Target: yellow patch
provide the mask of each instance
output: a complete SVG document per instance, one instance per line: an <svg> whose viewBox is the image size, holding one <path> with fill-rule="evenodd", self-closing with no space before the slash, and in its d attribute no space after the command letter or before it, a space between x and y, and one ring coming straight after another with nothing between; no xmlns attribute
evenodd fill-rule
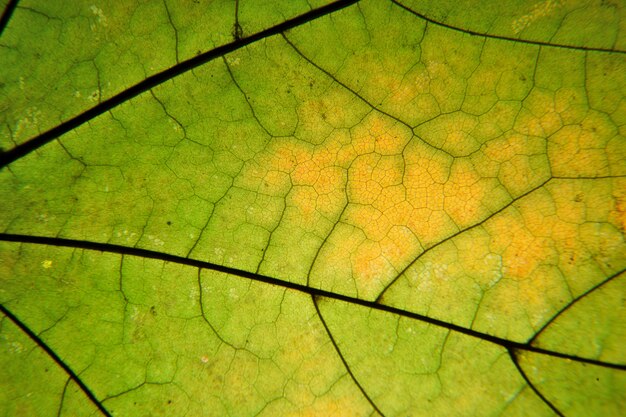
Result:
<svg viewBox="0 0 626 417"><path fill-rule="evenodd" d="M519 133L525 135L543 137L548 137L562 127L562 120L560 115L557 110L555 103L554 93L550 91L537 88L534 88L524 102L522 110L516 120L515 130Z"/></svg>
<svg viewBox="0 0 626 417"><path fill-rule="evenodd" d="M580 124L565 126L557 132L549 139L548 153L554 176L606 176L611 174L611 167L606 149L608 143L616 134L616 128L608 118L596 112L590 111Z"/></svg>
<svg viewBox="0 0 626 417"><path fill-rule="evenodd" d="M616 215L617 223L623 233L626 233L626 193L623 187L621 194L616 198L615 203L615 211Z"/></svg>
<svg viewBox="0 0 626 417"><path fill-rule="evenodd" d="M410 129L382 114L371 112L357 125L349 129L335 129L318 145L301 140L278 138L245 169L243 176L261 178L268 195L278 195L281 189L288 206L297 209L299 227L316 234L319 222L351 226L362 233L345 233L345 228L335 227L329 236L320 236L326 240L309 277L331 287L353 288L364 297L373 296L425 248L458 231L486 218L504 201L527 190L548 172L544 141L532 135L552 134L560 125L560 118L555 108L553 95L543 91L535 91L522 110L524 123L502 135L498 131L513 123L506 114L501 121L484 121L457 112L445 123L431 137L437 144L458 150L481 150L465 158L455 158L413 135ZM523 279L542 263L544 253L553 253L549 235L531 233L528 227L508 242L502 242L491 251L500 261L505 275ZM471 137L479 127L495 137L481 146ZM501 231L510 231L509 219L500 215L504 220ZM559 102L559 111L568 107ZM242 180L244 184L255 183L251 180ZM293 216L283 221L295 221ZM502 235L497 230L492 236Z"/></svg>
<svg viewBox="0 0 626 417"><path fill-rule="evenodd" d="M460 228L468 226L475 222L482 217L482 203L485 193L488 189L485 184L489 180L483 180L469 161L465 160L460 160L454 162L451 172L450 178L446 183L443 190L445 211Z"/></svg>

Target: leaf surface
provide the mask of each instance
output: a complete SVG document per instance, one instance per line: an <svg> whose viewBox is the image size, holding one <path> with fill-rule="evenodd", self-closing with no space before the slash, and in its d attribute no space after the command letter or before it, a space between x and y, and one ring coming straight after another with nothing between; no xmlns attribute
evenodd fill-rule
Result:
<svg viewBox="0 0 626 417"><path fill-rule="evenodd" d="M622 6L608 2L496 2L479 10L461 2L361 1L334 2L248 1L176 4L167 1L123 2L117 8L78 2L6 2L0 41L0 117L1 134L0 209L1 394L2 415L373 416L556 416L618 415L626 405L624 294L626 206L626 69Z"/></svg>

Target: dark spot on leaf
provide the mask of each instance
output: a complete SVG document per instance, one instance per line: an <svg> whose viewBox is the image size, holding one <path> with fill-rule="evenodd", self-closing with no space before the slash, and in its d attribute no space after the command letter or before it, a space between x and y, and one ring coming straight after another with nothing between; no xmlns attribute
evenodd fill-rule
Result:
<svg viewBox="0 0 626 417"><path fill-rule="evenodd" d="M582 193L578 193L575 198L574 200L577 202L581 202L583 199L583 195Z"/></svg>
<svg viewBox="0 0 626 417"><path fill-rule="evenodd" d="M168 226L172 225L172 222L168 220L167 223Z"/></svg>
<svg viewBox="0 0 626 417"><path fill-rule="evenodd" d="M157 314L157 312L155 306L151 306L150 309L150 313L154 316L158 315Z"/></svg>

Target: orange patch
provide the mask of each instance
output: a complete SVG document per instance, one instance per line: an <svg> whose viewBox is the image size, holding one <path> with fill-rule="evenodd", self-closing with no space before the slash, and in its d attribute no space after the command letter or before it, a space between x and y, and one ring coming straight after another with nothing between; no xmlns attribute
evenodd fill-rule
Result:
<svg viewBox="0 0 626 417"><path fill-rule="evenodd" d="M444 188L444 203L445 211L459 227L464 227L469 225L476 221L480 209L485 192L485 188L480 177L474 168L468 161L460 161L454 164L450 178Z"/></svg>
<svg viewBox="0 0 626 417"><path fill-rule="evenodd" d="M615 205L614 214L612 217L615 219L614 221L621 230L622 232L626 232L626 181L615 180L616 193L614 196Z"/></svg>
<svg viewBox="0 0 626 417"><path fill-rule="evenodd" d="M259 172L250 171L245 174L265 177L265 186L269 189L281 185L288 190L286 196L288 205L298 210L302 227L312 231L312 225L325 218L331 222L340 221L364 232L357 241L347 241L348 235L340 235L337 228L329 238L336 249L321 252L323 256L317 259L328 280L353 280L360 294L371 295L389 280L423 249L477 220L483 214L482 200L490 189L469 160L457 160L413 137L409 129L382 115L372 112L358 125L349 130L334 130L321 145L312 145L296 139L277 139L273 148L258 157L267 171ZM508 156L517 154L519 145L513 141Z"/></svg>
<svg viewBox="0 0 626 417"><path fill-rule="evenodd" d="M517 118L517 122L514 129L521 134L532 136L547 137L555 132L562 127L562 121L560 115L557 110L554 100L554 94L546 90L535 88L531 92L525 101L522 110Z"/></svg>
<svg viewBox="0 0 626 417"><path fill-rule="evenodd" d="M294 186L288 196L288 202L294 204L299 210L303 218L302 220L306 222L312 221L317 209L317 194L313 188L308 186Z"/></svg>
<svg viewBox="0 0 626 417"><path fill-rule="evenodd" d="M531 274L550 252L552 248L550 239L543 238L537 238L527 232L518 232L505 251L503 255L504 261L504 271L506 276L522 280L528 278Z"/></svg>

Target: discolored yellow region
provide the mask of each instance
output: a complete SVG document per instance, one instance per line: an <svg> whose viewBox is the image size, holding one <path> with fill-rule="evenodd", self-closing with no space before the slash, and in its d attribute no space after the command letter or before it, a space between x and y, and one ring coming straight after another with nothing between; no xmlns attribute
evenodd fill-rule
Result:
<svg viewBox="0 0 626 417"><path fill-rule="evenodd" d="M563 87L556 91L555 96L555 109L559 114L564 124L566 125L578 123L585 117L589 109L584 90L579 88Z"/></svg>
<svg viewBox="0 0 626 417"><path fill-rule="evenodd" d="M618 177L591 180L567 179L552 179L542 186L511 203L509 207L488 218L480 225L469 229L423 254L383 295L384 303L393 302L420 313L470 326L474 329L522 341L530 337L545 323L573 299L626 266L623 254L626 250L623 237L626 182ZM478 308L453 306L446 300L460 298L473 301Z"/></svg>
<svg viewBox="0 0 626 417"><path fill-rule="evenodd" d="M303 222L309 222L315 217L317 206L317 194L313 188L309 186L294 186L292 189L287 198L288 203L295 205L298 209L302 217Z"/></svg>
<svg viewBox="0 0 626 417"><path fill-rule="evenodd" d="M530 304L545 301L560 288L575 296L593 284L601 271L610 271L621 268L620 254L624 251L623 237L618 225L611 225L610 207L618 204L607 197L617 181L607 179L585 184L575 180L554 180L541 189L521 200L515 207L488 221L484 226L490 237L490 251L502 257L502 271L504 276L519 283L515 293ZM528 308L538 314L543 310Z"/></svg>
<svg viewBox="0 0 626 417"><path fill-rule="evenodd" d="M287 212L280 227L286 230L301 230L294 235L310 234L316 241L308 239L310 264L305 278L323 288L341 289L367 298L375 295L422 251L459 231L489 219L489 255L501 276L520 281L526 280L539 268L551 262L558 265L563 254L577 250L575 229L563 224L569 212L556 214L553 197L548 195L544 201L531 196L523 201L535 201L533 208L522 210L517 206L492 218L504 205L548 181L561 156L553 156L549 149L560 143L559 137L576 128L586 133L576 144L577 148L592 152L598 135L606 139L612 132L605 119L588 111L582 119L578 108L581 98L576 89L562 88L557 93L536 87L522 103L500 102L482 115L476 116L458 111L435 119L412 132L410 128L384 114L372 111L353 127L334 129L319 143L312 143L297 137L274 138L266 149L245 165L238 184L285 198ZM270 243L277 254L283 242L276 240ZM563 120L578 120L579 124L563 126ZM297 256L292 243L283 243ZM261 262L273 262L270 255Z"/></svg>
<svg viewBox="0 0 626 417"><path fill-rule="evenodd" d="M611 213L614 222L620 229L622 233L626 233L626 180L622 179L615 180L616 185L614 193L614 199L615 203L614 208Z"/></svg>
<svg viewBox="0 0 626 417"><path fill-rule="evenodd" d="M474 222L486 214L482 204L483 199L491 187L488 183L494 180L483 179L469 161L465 160L458 160L453 163L450 177L444 188L444 207L446 212L459 227L467 226Z"/></svg>
<svg viewBox="0 0 626 417"><path fill-rule="evenodd" d="M403 114L408 120L417 122L435 116L439 111L439 106L435 98L430 92L431 77L427 71L423 63L419 62L414 65L411 69L400 77L388 71L381 71L372 76L371 82L386 93L382 101L383 108L391 110L395 114Z"/></svg>
<svg viewBox="0 0 626 417"><path fill-rule="evenodd" d="M274 411L270 405L268 412L262 415L282 415L290 417L318 417L335 416L356 417L372 415L372 411L371 406L359 390L354 385L351 378L345 375L333 384L331 388L322 392L310 393L296 397L289 391L288 396L287 410L282 410L279 404ZM301 384L300 389L307 389L306 385Z"/></svg>
<svg viewBox="0 0 626 417"><path fill-rule="evenodd" d="M565 126L549 138L548 152L554 176L605 176L613 174L613 168L606 150L608 143L617 133L617 129L606 115L593 111L589 111L585 118L579 123ZM616 160L616 164L622 162Z"/></svg>
<svg viewBox="0 0 626 417"><path fill-rule="evenodd" d="M480 142L474 137L474 131L478 125L478 117L462 112L455 112L450 114L444 114L428 122L421 125L414 130L416 134L434 147L445 151L453 156L466 156L480 147Z"/></svg>
<svg viewBox="0 0 626 417"><path fill-rule="evenodd" d="M555 102L555 94L551 91L537 87L535 87L524 101L522 108L518 116L514 127L515 131L523 135L543 137L548 137L554 133L563 126L562 119Z"/></svg>
<svg viewBox="0 0 626 417"><path fill-rule="evenodd" d="M555 223L558 219L554 216L554 208L552 200L549 194L545 192L539 192L530 196L522 208L511 209L490 220L485 227L491 237L490 248L491 252L502 257L502 267L504 275L515 280L523 280L529 277L540 264L556 256L555 249L552 241L548 238ZM530 204L532 205L532 209L524 210Z"/></svg>
<svg viewBox="0 0 626 417"><path fill-rule="evenodd" d="M351 130L351 134L355 150L359 155L369 152L375 152L381 155L396 155L400 154L410 138L410 134L407 127L388 118L377 113L372 112L359 124Z"/></svg>
<svg viewBox="0 0 626 417"><path fill-rule="evenodd" d="M357 288L363 288L370 289L369 284L373 281L380 281L381 284L384 284L383 280L386 275L393 272L393 268L390 267L389 262L382 254L381 244L377 241L365 240L356 249L350 256L352 271L358 279L357 284Z"/></svg>
<svg viewBox="0 0 626 417"><path fill-rule="evenodd" d="M548 160L545 154L546 144L544 139L512 132L507 133L486 143L483 149L483 156L495 166L492 172L497 173L498 180L512 197L516 197L528 191L539 183L549 178L550 174ZM487 164L478 162L483 167Z"/></svg>

